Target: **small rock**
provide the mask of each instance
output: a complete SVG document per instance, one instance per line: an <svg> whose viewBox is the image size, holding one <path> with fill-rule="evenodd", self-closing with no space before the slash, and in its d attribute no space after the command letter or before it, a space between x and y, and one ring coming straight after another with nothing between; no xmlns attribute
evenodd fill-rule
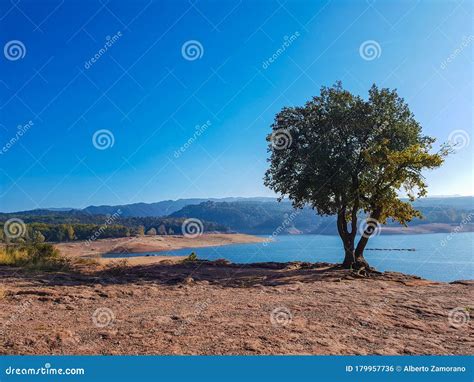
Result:
<svg viewBox="0 0 474 382"><path fill-rule="evenodd" d="M225 259L218 259L213 262L217 265L228 265L232 263L229 260Z"/></svg>
<svg viewBox="0 0 474 382"><path fill-rule="evenodd" d="M258 341L245 341L244 345L244 349L250 351L259 351L260 347Z"/></svg>

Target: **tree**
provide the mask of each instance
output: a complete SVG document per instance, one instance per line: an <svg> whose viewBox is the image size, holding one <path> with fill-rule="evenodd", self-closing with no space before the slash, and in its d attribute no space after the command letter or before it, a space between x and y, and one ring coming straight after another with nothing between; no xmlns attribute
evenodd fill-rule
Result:
<svg viewBox="0 0 474 382"><path fill-rule="evenodd" d="M156 229L152 227L152 228L149 229L146 233L146 235L156 235L157 233Z"/></svg>
<svg viewBox="0 0 474 382"><path fill-rule="evenodd" d="M167 233L165 225L161 224L158 228L158 234L161 235L166 235Z"/></svg>
<svg viewBox="0 0 474 382"><path fill-rule="evenodd" d="M33 235L32 236L33 242L38 243L43 243L45 240L45 236L39 231L35 231L37 230L33 231Z"/></svg>
<svg viewBox="0 0 474 382"><path fill-rule="evenodd" d="M330 88L322 87L320 94L301 107L287 107L277 114L272 125L272 134L268 135L270 158L270 165L264 177L265 184L280 195L280 199L288 197L296 209L309 204L319 215L337 215L337 228L345 250L344 267L360 268L368 266L363 254L367 242L378 226L391 219L405 225L413 218L422 216L410 203L417 198L426 195L428 189L421 171L439 167L451 149L443 144L437 153L430 154L435 138L423 136L420 124L416 121L408 106L395 90L380 89L373 84L367 101L343 89L340 81ZM359 242L355 245L358 223L361 213L367 215L366 224L361 231ZM399 196L401 190L405 191L410 201L402 201Z"/></svg>
<svg viewBox="0 0 474 382"><path fill-rule="evenodd" d="M65 229L66 231L66 240L69 241L73 241L75 239L74 232L74 227L73 229L72 225L68 224Z"/></svg>

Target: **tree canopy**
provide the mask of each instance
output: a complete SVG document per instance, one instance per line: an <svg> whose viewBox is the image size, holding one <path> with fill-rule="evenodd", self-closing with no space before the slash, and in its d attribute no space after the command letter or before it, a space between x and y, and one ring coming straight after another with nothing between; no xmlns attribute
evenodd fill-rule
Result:
<svg viewBox="0 0 474 382"><path fill-rule="evenodd" d="M297 209L309 204L319 215L337 215L337 228L343 242L346 256L343 264L349 267L367 266L362 253L368 240L373 233L376 224L383 224L390 218L403 224L421 215L409 202L426 195L428 187L421 171L439 167L450 150L448 146L443 145L437 153L430 153L435 139L422 134L422 129L405 101L393 90L371 86L367 101L343 89L339 81L332 87L321 87L320 95L314 97L302 107L285 107L276 116L269 137L270 166L265 175L265 184L283 197L288 197ZM359 212L365 212L370 222L362 231L359 243L355 248ZM399 199L400 190L404 190L409 199L408 203Z"/></svg>

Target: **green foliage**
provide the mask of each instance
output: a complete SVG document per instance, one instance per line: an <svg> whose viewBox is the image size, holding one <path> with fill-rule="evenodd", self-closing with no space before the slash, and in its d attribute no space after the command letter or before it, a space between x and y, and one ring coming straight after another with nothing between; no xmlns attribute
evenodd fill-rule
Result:
<svg viewBox="0 0 474 382"><path fill-rule="evenodd" d="M32 238L33 242L37 243L41 243L45 241L45 236L39 231L33 231Z"/></svg>
<svg viewBox="0 0 474 382"><path fill-rule="evenodd" d="M157 233L156 229L152 227L152 228L149 229L146 233L146 235L150 235L152 236L157 235Z"/></svg>
<svg viewBox="0 0 474 382"><path fill-rule="evenodd" d="M254 234L271 234L275 231L279 234L284 234L293 229L306 233L338 234L334 216L318 216L309 206L299 210L293 209L292 204L285 200L280 203L273 201L260 202L252 201L224 202L207 202L196 205L190 205L173 214L177 216L191 216L204 221L213 221L220 227L227 226L233 231ZM449 205L444 205L443 208L438 208L440 201L436 199L431 203L429 199L423 198L421 203L412 203L422 213L423 219L415 218L410 225L433 223L459 224L466 216L474 210L474 206L469 211L460 207L473 205L471 201L462 204L457 202L458 208L454 208ZM363 211L359 211L358 216L359 220L364 217ZM394 225L399 223L389 221L387 224ZM449 198L455 203L457 198ZM410 200L402 199L408 202Z"/></svg>
<svg viewBox="0 0 474 382"><path fill-rule="evenodd" d="M40 232L44 237L46 242L64 242L78 240L92 240L108 238L113 238L142 235L146 232L153 234L181 233L181 228L185 219L173 217L136 217L118 218L114 220L114 224L106 224L108 217L100 215L93 215L79 214L73 211L62 212L38 211L33 211L14 213L0 213L0 224L13 217L22 219L27 226L27 233L24 238L18 238L10 241L15 242L24 242L33 239L33 235L35 231ZM227 227L210 222L203 222L204 231L215 231L219 230L226 231ZM0 241L6 241L2 231L0 235Z"/></svg>
<svg viewBox="0 0 474 382"><path fill-rule="evenodd" d="M0 265L4 265L17 266L32 270L52 270L69 269L69 261L65 258L59 255L59 252L55 249L53 245L45 243L35 243L31 244L24 244L8 245L0 248Z"/></svg>
<svg viewBox="0 0 474 382"><path fill-rule="evenodd" d="M70 225L66 225L64 228L66 235L65 234L66 240L66 241L70 241L74 240L75 237L74 232L74 228Z"/></svg>
<svg viewBox="0 0 474 382"><path fill-rule="evenodd" d="M141 225L135 228L136 229L131 229L131 234L137 235L139 236L143 236L145 233L145 227Z"/></svg>
<svg viewBox="0 0 474 382"><path fill-rule="evenodd" d="M167 235L166 227L162 224L158 227L158 234L161 235Z"/></svg>
<svg viewBox="0 0 474 382"><path fill-rule="evenodd" d="M172 214L173 217L194 217L200 219L201 221L214 222L214 226L204 227L208 230L225 231L225 226L231 227L234 230L245 232L261 223L276 210L282 212L276 217L281 220L284 212L280 205L275 203L261 202L219 202L210 201L195 205L190 205ZM273 230L279 223L272 227ZM284 211L288 211L287 207Z"/></svg>
<svg viewBox="0 0 474 382"><path fill-rule="evenodd" d="M186 257L184 261L186 262L190 262L197 261L198 259L197 254L196 256L195 252L191 252L191 254Z"/></svg>
<svg viewBox="0 0 474 382"><path fill-rule="evenodd" d="M78 240L94 240L102 238L112 238L129 236L130 232L129 228L119 225L106 225L84 224L55 224L35 223L37 222L28 224L28 227L35 232L40 232L44 237L46 241L53 242L60 242Z"/></svg>
<svg viewBox="0 0 474 382"><path fill-rule="evenodd" d="M265 184L283 197L287 196L298 209L308 204L321 215L337 215L339 232L349 253L352 249L349 241L354 239L356 233L357 215L360 211L384 224L389 218L404 224L421 215L410 202L427 194L427 186L421 171L439 167L451 149L443 145L437 153L430 153L434 139L422 135L421 128L408 106L395 90L380 89L374 85L369 91L368 101L343 89L340 82L331 88L323 87L319 96L314 97L302 107L288 107L278 113L272 126L273 134L268 135L270 158L270 165L264 177ZM290 144L280 147L271 141L282 131L289 137ZM399 200L399 190L404 190L410 201ZM349 220L352 225L352 231L346 226Z"/></svg>

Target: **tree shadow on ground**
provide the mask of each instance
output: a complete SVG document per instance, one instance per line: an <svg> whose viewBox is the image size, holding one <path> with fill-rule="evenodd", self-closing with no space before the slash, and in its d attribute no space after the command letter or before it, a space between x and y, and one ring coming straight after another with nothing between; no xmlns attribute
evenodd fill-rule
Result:
<svg viewBox="0 0 474 382"><path fill-rule="evenodd" d="M162 262L153 264L132 266L118 262L105 268L96 267L96 269L80 269L64 272L29 272L9 267L0 267L0 279L6 281L10 279L23 279L37 283L43 286L67 286L100 284L105 285L117 285L149 283L170 286L184 284L209 284L224 287L245 287L274 286L297 283L305 283L322 281L337 282L343 280L364 277L337 265L326 263L309 263L301 262L279 263L274 262L243 264L234 264L223 261L206 261L201 260L186 262ZM368 277L379 277L381 273L375 272Z"/></svg>

